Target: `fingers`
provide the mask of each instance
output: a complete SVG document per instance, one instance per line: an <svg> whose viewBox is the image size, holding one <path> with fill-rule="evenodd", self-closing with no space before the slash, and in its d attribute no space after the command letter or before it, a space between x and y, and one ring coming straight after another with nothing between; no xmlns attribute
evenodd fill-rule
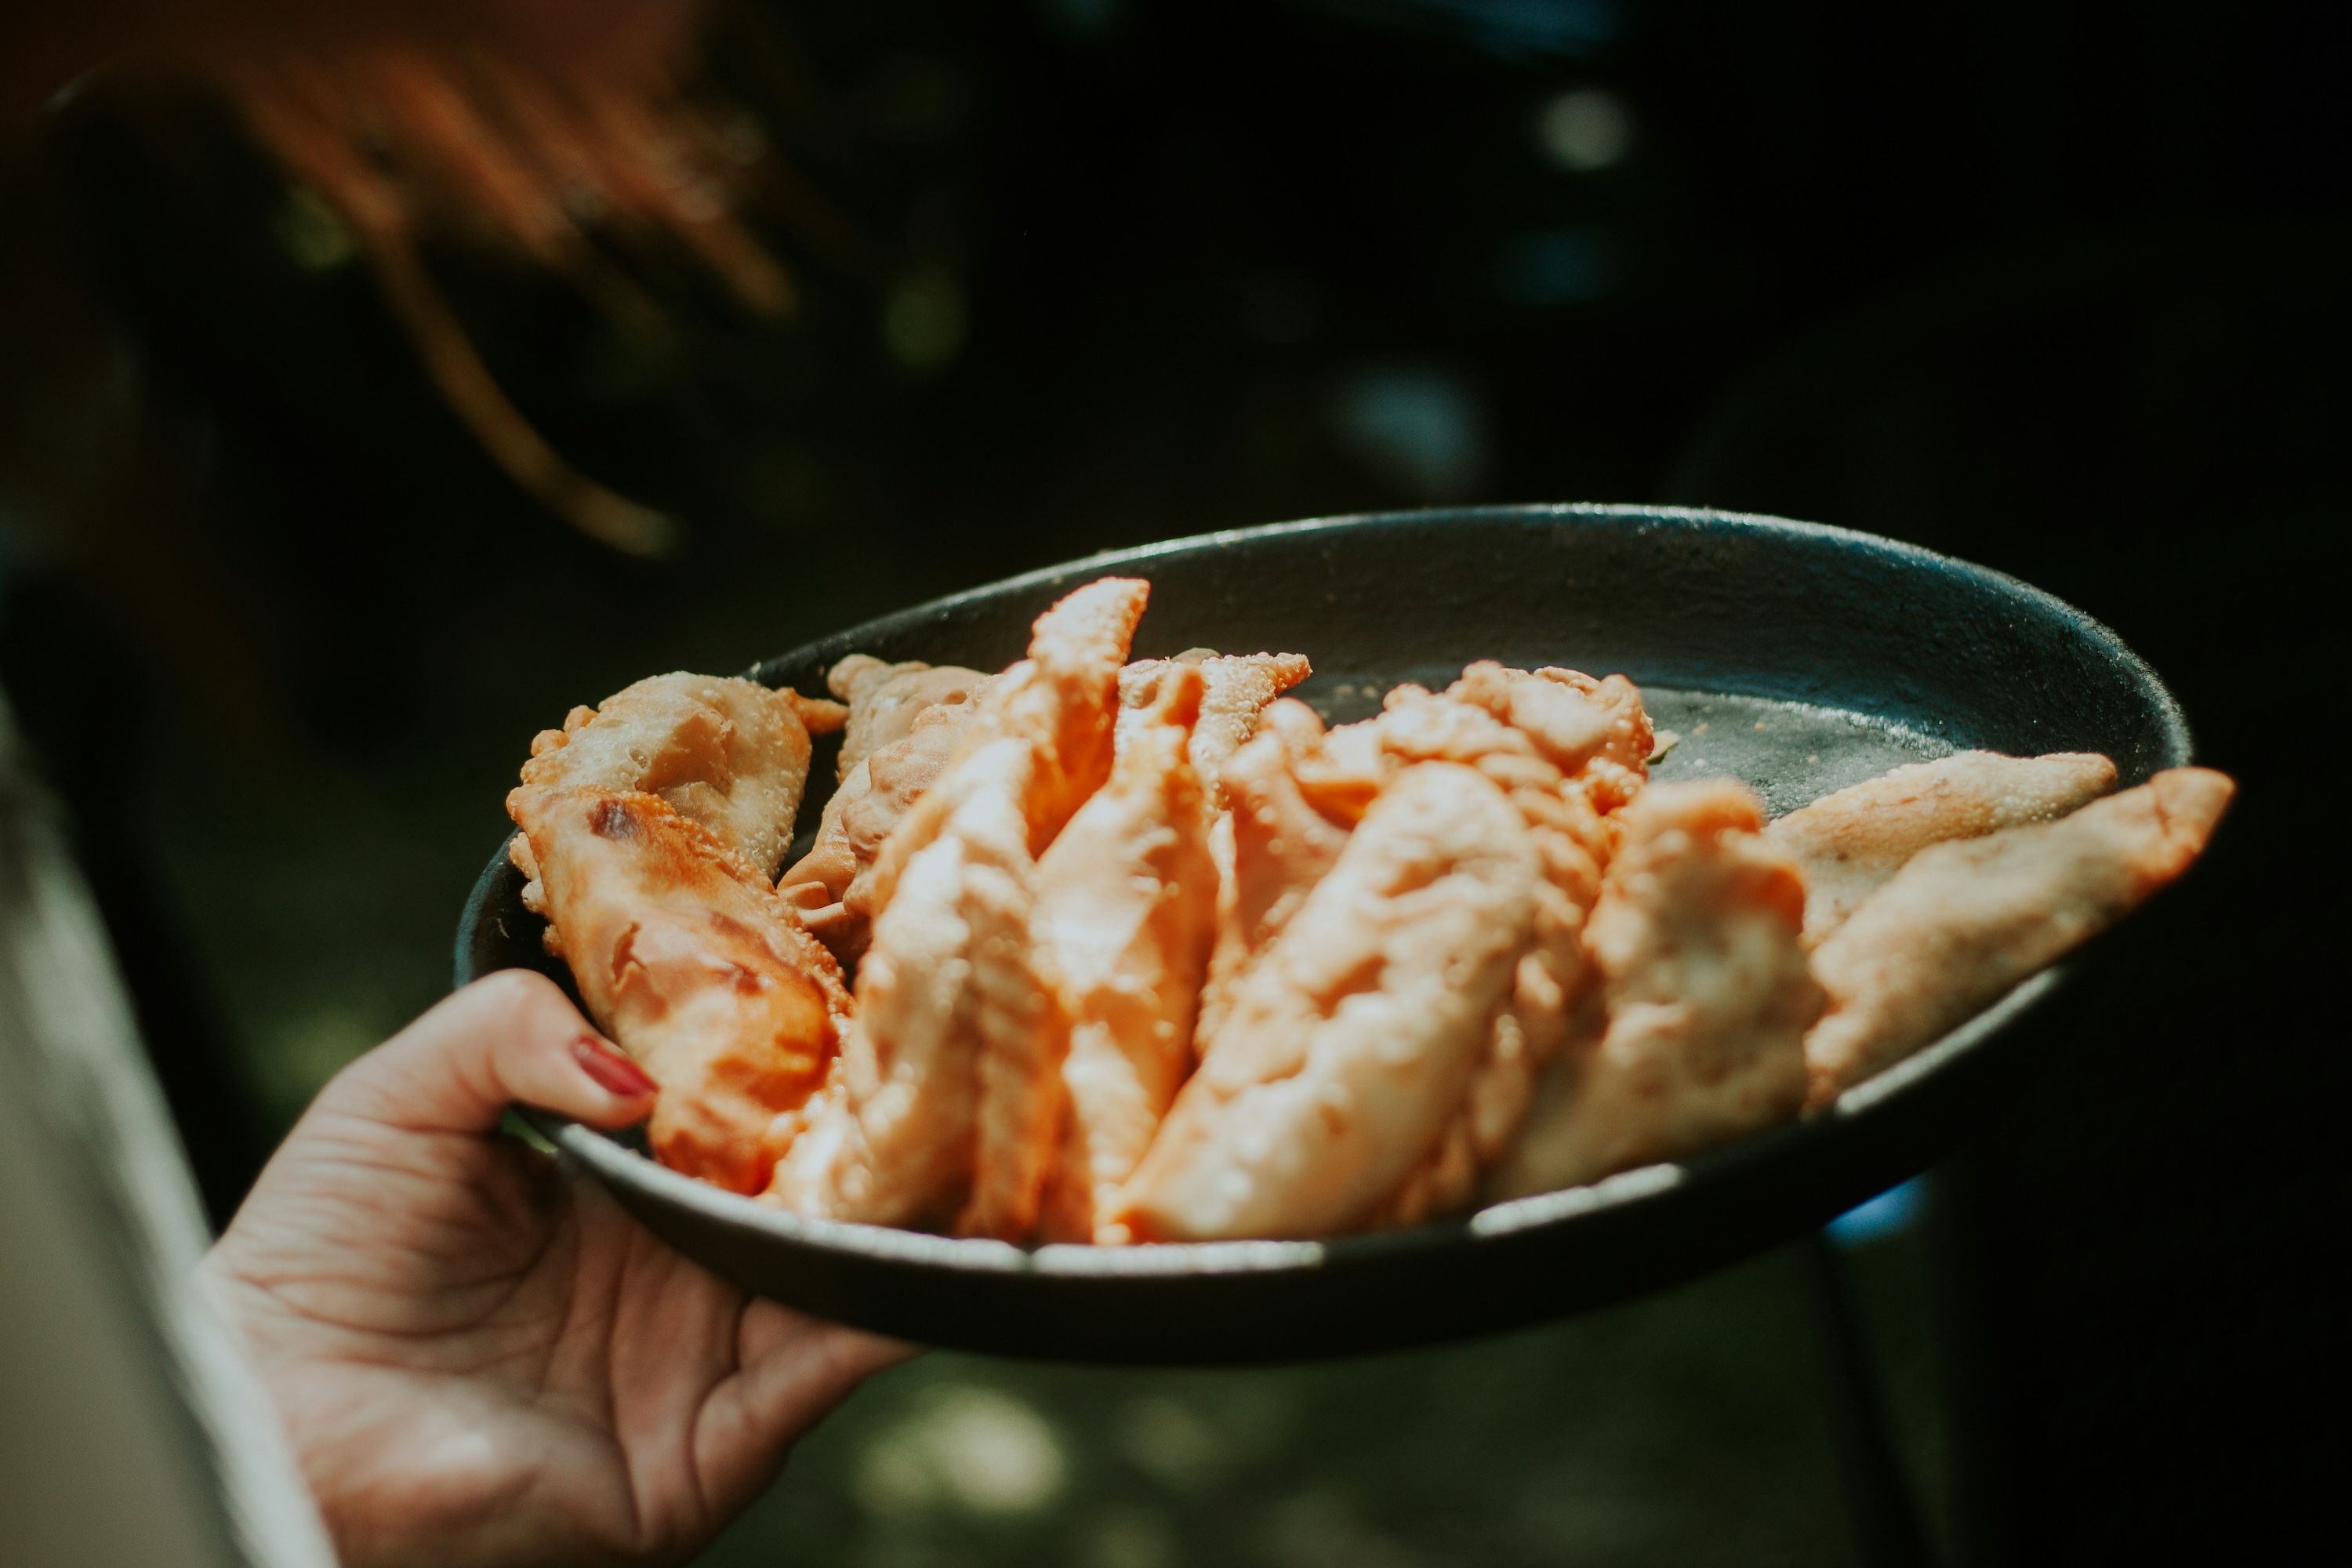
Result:
<svg viewBox="0 0 2352 1568"><path fill-rule="evenodd" d="M762 1299L747 1303L739 1324L737 1391L749 1415L756 1421L781 1428L787 1442L805 1431L866 1378L919 1353L921 1347L836 1324Z"/></svg>
<svg viewBox="0 0 2352 1568"><path fill-rule="evenodd" d="M476 1133L491 1131L514 1103L536 1106L598 1127L616 1127L643 1119L650 1110L657 1086L645 1071L594 1031L554 983L535 973L513 969L488 976L457 992L340 1075L320 1096L320 1106L420 1131Z"/></svg>
<svg viewBox="0 0 2352 1568"><path fill-rule="evenodd" d="M764 1369L787 1358L777 1350L787 1343L794 1348L788 1353L803 1356L813 1349L818 1367L800 1371L796 1392L804 1398L822 1385L824 1408L828 1410L866 1379L921 1354L926 1347L808 1316L772 1301L755 1300L747 1306L742 1338L746 1350L745 1365L748 1370ZM768 1342L770 1322L784 1320L772 1344Z"/></svg>
<svg viewBox="0 0 2352 1568"><path fill-rule="evenodd" d="M697 1451L708 1493L716 1499L747 1499L766 1485L792 1446L869 1376L918 1354L921 1348L819 1320L762 1300L746 1305L738 1330L739 1370L712 1392L697 1431Z"/></svg>

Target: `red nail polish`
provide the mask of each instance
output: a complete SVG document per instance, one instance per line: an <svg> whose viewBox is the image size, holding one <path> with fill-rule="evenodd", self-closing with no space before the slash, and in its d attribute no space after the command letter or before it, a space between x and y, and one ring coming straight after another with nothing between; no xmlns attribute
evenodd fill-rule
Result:
<svg viewBox="0 0 2352 1568"><path fill-rule="evenodd" d="M623 1098L633 1099L656 1092L659 1085L641 1067L609 1042L591 1033L575 1037L572 1047L573 1056L584 1071L604 1089Z"/></svg>

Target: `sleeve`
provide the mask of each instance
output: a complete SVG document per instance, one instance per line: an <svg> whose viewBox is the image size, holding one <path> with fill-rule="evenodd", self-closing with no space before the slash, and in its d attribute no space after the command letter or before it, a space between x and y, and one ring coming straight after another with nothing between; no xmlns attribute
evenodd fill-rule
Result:
<svg viewBox="0 0 2352 1568"><path fill-rule="evenodd" d="M11 1563L183 1563L226 1568L331 1568L333 1555L266 1396L199 1293L193 1274L209 1240L184 1157L141 1048L93 909L64 850L50 804L31 779L5 706L0 706L0 1518L7 1521Z"/></svg>

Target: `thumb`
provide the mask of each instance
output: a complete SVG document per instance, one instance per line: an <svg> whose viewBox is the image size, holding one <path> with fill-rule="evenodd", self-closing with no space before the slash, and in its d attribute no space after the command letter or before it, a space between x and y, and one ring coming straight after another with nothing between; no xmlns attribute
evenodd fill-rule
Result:
<svg viewBox="0 0 2352 1568"><path fill-rule="evenodd" d="M617 1127L644 1119L650 1111L657 1085L646 1072L592 1026L551 980L530 971L510 970L488 975L454 993L383 1045L351 1065L320 1093L318 1108L420 1131L480 1133L496 1129L509 1107L520 1101L600 1127Z"/></svg>

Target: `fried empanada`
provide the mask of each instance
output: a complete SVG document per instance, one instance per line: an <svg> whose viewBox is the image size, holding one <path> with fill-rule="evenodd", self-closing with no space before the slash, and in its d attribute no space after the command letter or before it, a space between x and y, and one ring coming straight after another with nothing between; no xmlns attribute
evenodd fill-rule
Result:
<svg viewBox="0 0 2352 1568"><path fill-rule="evenodd" d="M1598 816L1627 798L1644 775L1650 731L1637 695L1621 676L1601 682L1569 670L1524 671L1482 661L1442 695L1411 684L1391 689L1376 718L1327 731L1311 710L1293 700L1277 700L1265 710L1266 731L1228 763L1230 823L1219 825L1232 858L1203 1025L1221 1015L1225 981L1268 939L1336 858L1347 833L1397 770L1423 761L1448 761L1476 768L1502 789L1548 797L1575 793L1583 810L1539 804L1531 809L1575 840L1557 857L1566 887L1594 879L1607 856L1611 832ZM1570 895L1589 907L1592 888Z"/></svg>
<svg viewBox="0 0 2352 1568"><path fill-rule="evenodd" d="M1205 681L1198 720L1193 727L1189 756L1211 812L1223 807L1221 775L1227 760L1255 733L1267 705L1312 673L1307 657L1295 654L1224 655L1195 648L1171 659L1142 660L1128 665L1120 675L1118 739L1121 745L1131 731L1144 728L1166 673L1181 664L1197 668Z"/></svg>
<svg viewBox="0 0 2352 1568"><path fill-rule="evenodd" d="M1055 1240L1125 1240L1116 1227L1096 1222L1114 1190L1133 1172L1192 1064L1192 1026L1214 926L1218 876L1208 849L1202 784L1189 757L1194 723L1204 716L1202 672L1192 665L1171 665L1149 707L1124 711L1111 778L1074 816L1038 862L1033 932L1055 977L1071 1034L1062 1070L1070 1105L1061 1162L1045 1205L1045 1236Z"/></svg>
<svg viewBox="0 0 2352 1568"><path fill-rule="evenodd" d="M958 1233L1019 1240L1032 1230L1059 1141L1067 1025L1033 928L1034 858L1110 771L1118 676L1149 587L1136 579L1105 578L1071 593L1038 618L1027 659L1014 665L973 700L964 746L899 821L873 863L874 929L856 982L861 1023L842 1057L840 1088L780 1167L770 1195L798 1211L888 1225L945 1225Z"/></svg>
<svg viewBox="0 0 2352 1568"><path fill-rule="evenodd" d="M1500 790L1472 769L1436 762L1405 768L1375 800L1333 866L1282 931L1236 981L1230 1010L1111 1215L1139 1239L1310 1237L1360 1227L1428 1152L1460 1103L1535 920L1535 854L1521 819Z"/></svg>
<svg viewBox="0 0 2352 1568"><path fill-rule="evenodd" d="M1212 829L1212 849L1220 869L1215 939L1196 1025L1196 1037L1202 1045L1222 1020L1231 986L1252 957L1276 935L1338 859L1361 808L1357 806L1343 821L1327 816L1307 800L1297 776L1298 763L1317 751L1326 731L1319 718L1301 702L1281 698L1268 707L1259 733L1234 752L1223 772L1229 806Z"/></svg>
<svg viewBox="0 0 2352 1568"><path fill-rule="evenodd" d="M1410 1224L1464 1206L1474 1199L1484 1173L1509 1153L1531 1110L1541 1074L1569 1040L1574 1008L1589 981L1585 931L1602 879L1602 858L1612 839L1601 828L1589 799L1577 788L1521 786L1508 792L1538 852L1537 914L1529 945L1515 967L1512 986L1489 1024L1486 1042L1463 1101L1431 1155L1407 1177L1381 1213L1382 1224Z"/></svg>
<svg viewBox="0 0 2352 1568"><path fill-rule="evenodd" d="M1119 675L1149 596L1149 584L1139 579L1107 577L1084 585L1054 605L1036 621L1026 658L1010 667L974 700L982 721L992 734L1018 735L1033 747L1040 763L1031 814L1033 850L1039 852L1108 774L1112 764Z"/></svg>
<svg viewBox="0 0 2352 1568"><path fill-rule="evenodd" d="M1000 737L1021 740L1035 762L1022 810L1030 826L1032 855L1041 852L1074 812L1107 778L1112 763L1118 674L1150 594L1147 582L1113 576L1085 584L1054 604L1034 624L1028 656L987 682L968 708L959 756ZM870 874L870 908L877 913L887 905L906 858L926 843L944 817L936 812L928 817L919 797L875 856Z"/></svg>
<svg viewBox="0 0 2352 1568"><path fill-rule="evenodd" d="M660 1086L647 1132L654 1152L666 1164L740 1193L758 1192L832 1061L851 1003L832 954L810 937L764 879L703 826L653 795L528 784L510 793L508 807L536 853L549 914L591 1017L649 1071Z"/></svg>
<svg viewBox="0 0 2352 1568"><path fill-rule="evenodd" d="M959 667L890 666L853 655L828 677L867 699L869 717L861 732L858 701L852 700L841 782L825 805L811 849L780 879L780 892L801 911L806 923L845 963L855 961L866 946L874 910L873 865L891 833L967 740L976 711L971 700L992 678L967 680ZM867 743L853 759L851 745L856 740Z"/></svg>
<svg viewBox="0 0 2352 1568"><path fill-rule="evenodd" d="M1391 759L1443 758L1475 767L1505 790L1538 851L1537 915L1529 947L1519 958L1510 992L1497 1008L1467 1092L1431 1154L1409 1174L1378 1215L1381 1224L1409 1224L1464 1205L1475 1196L1481 1175L1510 1150L1531 1103L1538 1077L1568 1037L1570 1008L1585 982L1583 929L1614 839L1594 800L1615 801L1624 777L1607 750L1637 745L1619 712L1612 712L1578 691L1533 673L1482 662L1442 695L1406 686L1391 694L1381 715L1370 725Z"/></svg>
<svg viewBox="0 0 2352 1568"><path fill-rule="evenodd" d="M1805 1097L1804 1035L1823 1005L1800 942L1805 889L1790 859L1761 836L1762 806L1746 788L1726 780L1648 787L1619 814L1624 832L1583 933L1593 973L1576 1035L1542 1078L1521 1139L1490 1182L1495 1196L1512 1196L1583 1184L1631 1166L1684 1155L1794 1114Z"/></svg>
<svg viewBox="0 0 2352 1568"><path fill-rule="evenodd" d="M1037 763L1029 746L1008 737L966 755L922 803L938 826L906 865L857 976L858 1026L845 1043L836 1088L779 1165L767 1195L787 1208L828 1217L1020 1239L1030 1229L1055 1146L1061 1103L1060 1063L1066 1030L1049 981L1037 971L1031 929L1033 866L1024 807Z"/></svg>
<svg viewBox="0 0 2352 1568"><path fill-rule="evenodd" d="M1345 828L1388 777L1413 763L1441 760L1472 767L1505 791L1529 833L1540 871L1535 933L1496 1013L1468 1090L1431 1153L1411 1172L1380 1213L1381 1223L1408 1223L1467 1203L1481 1173L1512 1146L1540 1070L1567 1037L1568 1012L1582 979L1581 928L1614 839L1602 814L1639 787L1650 742L1647 721L1629 682L1597 682L1570 671L1530 672L1482 661L1442 694L1412 684L1392 689L1376 719L1324 733L1303 713L1280 720L1291 737L1280 754L1261 740L1259 755L1242 760L1231 826L1234 852L1202 1025L1202 1038L1216 1028L1236 974L1336 857Z"/></svg>
<svg viewBox="0 0 2352 1568"><path fill-rule="evenodd" d="M1913 856L1934 843L1967 838L2062 816L2112 788L2116 772L2110 759L2096 753L2056 753L2027 759L1973 750L1904 767L1831 795L1772 822L1766 835L1795 858L1808 884L1805 942L1817 947L1863 900L1892 879Z"/></svg>
<svg viewBox="0 0 2352 1568"><path fill-rule="evenodd" d="M790 842L810 763L810 734L839 728L846 715L841 705L803 698L740 678L719 678L679 672L638 680L593 709L574 708L561 729L540 732L520 774L525 786L583 787L654 795L713 832L719 841L764 875L772 876ZM522 897L526 907L541 913L538 872L527 837L517 838L509 855L529 883Z"/></svg>
<svg viewBox="0 0 2352 1568"><path fill-rule="evenodd" d="M958 666L933 666L918 660L889 664L870 655L854 654L837 662L826 674L827 689L848 706L843 744L836 766L836 779L845 780L854 769L874 752L904 738L925 710L966 702L987 679L982 672Z"/></svg>
<svg viewBox="0 0 2352 1568"><path fill-rule="evenodd" d="M1808 1103L1816 1108L1945 1034L2028 977L2104 930L2181 874L2202 850L2235 790L2227 775L2200 767L2160 772L2147 784L2094 802L2058 820L1924 848L1884 886L1860 903L1813 952L1813 966L1831 1005L1804 1044L1811 1081Z"/></svg>
<svg viewBox="0 0 2352 1568"><path fill-rule="evenodd" d="M1613 811L1632 799L1646 780L1648 761L1655 747L1654 734L1636 686L1622 674L1600 678L1556 666L1523 671L1490 660L1472 663L1444 695L1479 707L1527 734L1541 753L1572 779L1599 812Z"/></svg>

